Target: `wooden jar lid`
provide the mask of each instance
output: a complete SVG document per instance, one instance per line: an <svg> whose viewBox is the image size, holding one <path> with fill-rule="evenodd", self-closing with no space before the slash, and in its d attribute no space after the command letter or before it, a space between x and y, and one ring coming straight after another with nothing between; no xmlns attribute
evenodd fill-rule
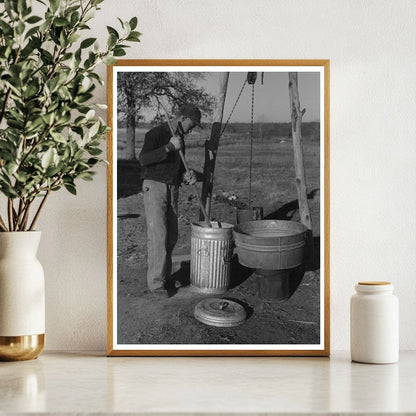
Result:
<svg viewBox="0 0 416 416"><path fill-rule="evenodd" d="M359 285L390 285L391 283L392 282L380 281L361 281L363 282L358 282Z"/></svg>

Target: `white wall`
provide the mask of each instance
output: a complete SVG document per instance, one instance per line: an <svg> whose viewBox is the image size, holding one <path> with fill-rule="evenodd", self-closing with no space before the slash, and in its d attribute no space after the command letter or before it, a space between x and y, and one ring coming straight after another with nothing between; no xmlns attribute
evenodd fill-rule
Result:
<svg viewBox="0 0 416 416"><path fill-rule="evenodd" d="M104 43L106 38L106 25L116 25L116 16L126 20L137 14L139 21L139 30L143 33L142 42L131 47L126 58L206 58L239 58L282 59L323 58L331 60L331 323L331 346L333 350L349 348L349 300L357 280L388 280L394 283L401 307L401 349L416 349L416 217L416 55L415 40L416 2L412 0L320 0L194 1L190 0L136 1L105 0L95 22L90 25L96 36ZM106 335L106 178L103 166L95 182L80 184L77 198L64 192L52 196L39 224L43 234L39 257L45 268L47 299L47 350L104 350ZM97 102L106 102L106 88L97 91Z"/></svg>

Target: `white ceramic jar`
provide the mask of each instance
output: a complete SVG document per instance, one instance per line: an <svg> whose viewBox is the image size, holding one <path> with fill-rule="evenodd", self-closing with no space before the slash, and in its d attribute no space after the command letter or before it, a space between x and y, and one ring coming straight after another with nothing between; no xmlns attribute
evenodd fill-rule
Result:
<svg viewBox="0 0 416 416"><path fill-rule="evenodd" d="M35 358L40 354L44 347L45 321L45 294L43 269L36 256L41 235L41 231L28 231L26 232L0 232L0 360L25 360Z"/></svg>
<svg viewBox="0 0 416 416"><path fill-rule="evenodd" d="M355 287L357 293L352 296L350 305L351 343L351 357L352 361L365 363L382 364L394 363L398 361L399 357L399 307L397 297L392 293L394 288L390 282L359 282Z"/></svg>

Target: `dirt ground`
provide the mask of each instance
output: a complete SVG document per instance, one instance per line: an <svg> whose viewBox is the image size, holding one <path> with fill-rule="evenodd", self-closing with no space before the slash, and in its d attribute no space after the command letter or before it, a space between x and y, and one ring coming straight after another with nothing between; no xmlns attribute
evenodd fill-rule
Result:
<svg viewBox="0 0 416 416"><path fill-rule="evenodd" d="M320 337L320 228L319 141L315 138L304 139L304 150L309 202L313 225L313 237L310 242L313 252L308 251L308 257L304 268L293 271L290 278L293 294L286 300L266 299L259 291L259 282L253 270L240 265L236 256L233 257L230 290L218 297L235 300L245 307L247 318L243 324L230 328L219 328L201 323L193 317L195 305L204 298L219 296L202 294L189 285L189 268L191 223L198 219L199 205L190 188L181 186L179 202L179 240L174 252L174 277L184 285L167 299L155 299L146 286L146 228L142 196L138 188L137 170L133 169L134 164L118 162L119 179L117 225L117 335L119 344L318 344ZM253 205L263 207L265 218L272 219L299 221L294 176L292 142L281 138L257 139L254 150L252 183ZM247 205L249 149L248 141L231 134L222 138L218 154L212 208L212 218L223 222L236 223L236 207ZM186 151L188 162L191 167L202 170L204 153L201 143L196 144L191 142ZM142 132L139 131L138 152L142 142Z"/></svg>

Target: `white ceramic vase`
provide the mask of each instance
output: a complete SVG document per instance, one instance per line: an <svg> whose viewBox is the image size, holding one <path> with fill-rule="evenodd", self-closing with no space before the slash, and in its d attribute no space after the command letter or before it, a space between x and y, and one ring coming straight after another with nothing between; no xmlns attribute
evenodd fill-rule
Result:
<svg viewBox="0 0 416 416"><path fill-rule="evenodd" d="M42 351L44 347L45 323L45 294L43 269L36 256L41 236L41 231L28 231L26 232L0 232L0 360L26 360L36 358Z"/></svg>
<svg viewBox="0 0 416 416"><path fill-rule="evenodd" d="M370 282L360 282L355 286L357 293L351 297L351 359L357 362L377 364L386 364L398 362L399 357L399 306L398 299L393 293L394 286L389 282L385 282L369 281Z"/></svg>

